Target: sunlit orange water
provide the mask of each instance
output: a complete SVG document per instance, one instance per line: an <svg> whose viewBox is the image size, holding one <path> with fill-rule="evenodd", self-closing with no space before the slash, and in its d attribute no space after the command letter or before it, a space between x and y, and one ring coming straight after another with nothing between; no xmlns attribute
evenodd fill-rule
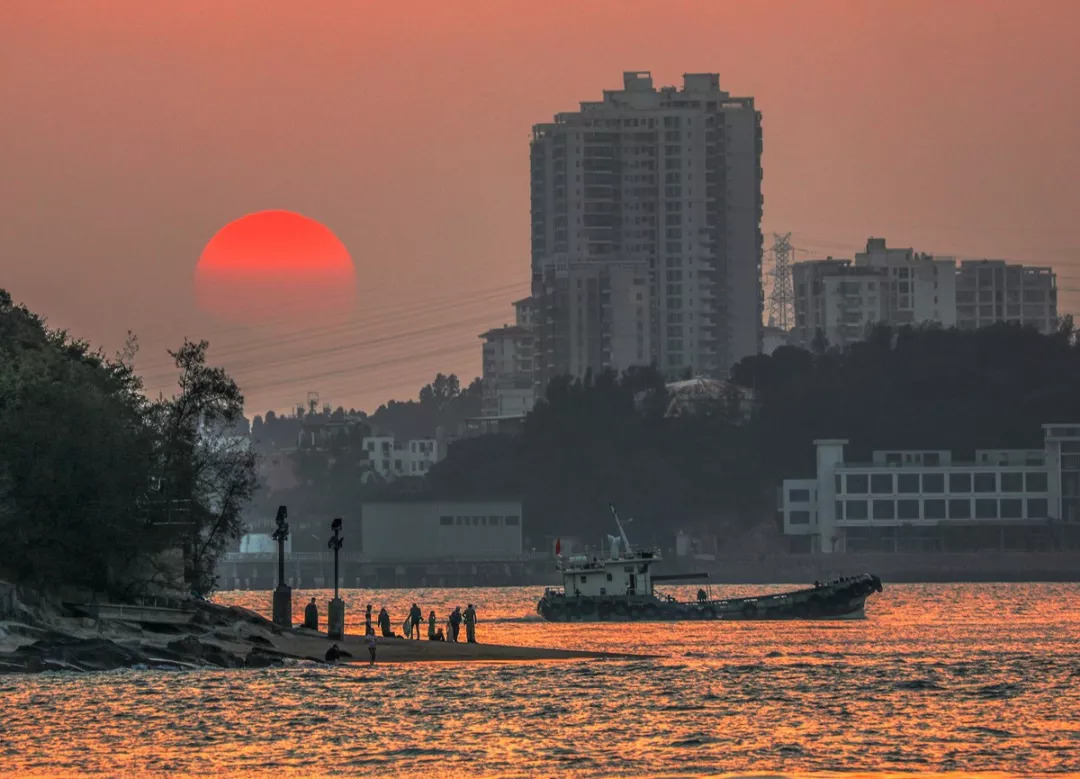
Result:
<svg viewBox="0 0 1080 779"><path fill-rule="evenodd" d="M313 664L257 671L131 671L82 675L66 673L0 677L0 770L21 773L231 773L487 775L678 775L762 771L793 775L824 772L1038 772L1080 769L1080 584L887 585L884 593L869 599L867 620L843 622L739 622L551 625L535 618L536 588L344 591L349 627L361 626L364 604L388 605L397 631L412 601L444 620L454 605L477 605L480 641L660 653L664 659L496 664L418 664L330 667ZM226 592L216 600L269 612L270 593ZM323 620L328 593L296 591L296 621L310 596L317 595ZM753 592L769 588L732 586L724 591Z"/></svg>

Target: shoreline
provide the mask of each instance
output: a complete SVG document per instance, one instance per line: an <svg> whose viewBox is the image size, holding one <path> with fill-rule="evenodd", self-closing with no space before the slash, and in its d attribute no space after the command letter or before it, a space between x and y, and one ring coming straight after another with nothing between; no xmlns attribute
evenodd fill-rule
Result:
<svg viewBox="0 0 1080 779"><path fill-rule="evenodd" d="M334 643L352 655L338 662L369 663L369 654L362 635L346 635L343 641L331 642L324 633L298 628L280 628L259 613L237 606L225 606L203 601L188 601L183 608L169 611L186 619L186 624L143 624L129 620L72 616L72 609L30 590L21 593L31 605L22 602L11 588L7 606L0 611L0 674L52 671L103 671L131 668L172 670L261 668L283 666L298 660L324 664L327 649ZM443 642L378 637L376 664L420 662L524 662L594 659L630 660L655 658L659 656L555 648Z"/></svg>

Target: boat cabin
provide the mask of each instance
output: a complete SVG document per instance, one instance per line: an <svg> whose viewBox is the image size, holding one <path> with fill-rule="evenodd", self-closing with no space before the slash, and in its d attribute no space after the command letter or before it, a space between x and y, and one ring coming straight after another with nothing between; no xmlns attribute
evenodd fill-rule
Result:
<svg viewBox="0 0 1080 779"><path fill-rule="evenodd" d="M583 555L571 556L561 568L565 596L570 597L592 597L638 595L652 595L653 587L650 566L660 558L656 553L649 551L640 551L627 556L600 560Z"/></svg>

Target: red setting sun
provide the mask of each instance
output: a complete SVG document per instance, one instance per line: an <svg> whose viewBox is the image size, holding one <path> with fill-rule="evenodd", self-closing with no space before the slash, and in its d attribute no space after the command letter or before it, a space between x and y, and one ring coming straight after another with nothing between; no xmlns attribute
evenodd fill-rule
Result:
<svg viewBox="0 0 1080 779"><path fill-rule="evenodd" d="M218 318L245 324L257 324L291 314L305 315L318 312L331 312L351 308L355 299L355 269L349 253L333 232L315 220L283 209L248 214L226 225L207 243L195 269L195 289L200 308Z"/></svg>

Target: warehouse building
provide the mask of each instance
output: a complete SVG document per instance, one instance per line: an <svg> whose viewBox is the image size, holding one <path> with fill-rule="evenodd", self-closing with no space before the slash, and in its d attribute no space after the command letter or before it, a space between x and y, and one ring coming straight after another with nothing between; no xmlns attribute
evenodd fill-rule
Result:
<svg viewBox="0 0 1080 779"><path fill-rule="evenodd" d="M363 504L361 528L363 557L372 562L386 561L501 560L518 558L522 553L522 504L514 501L410 501L406 502L375 502Z"/></svg>

